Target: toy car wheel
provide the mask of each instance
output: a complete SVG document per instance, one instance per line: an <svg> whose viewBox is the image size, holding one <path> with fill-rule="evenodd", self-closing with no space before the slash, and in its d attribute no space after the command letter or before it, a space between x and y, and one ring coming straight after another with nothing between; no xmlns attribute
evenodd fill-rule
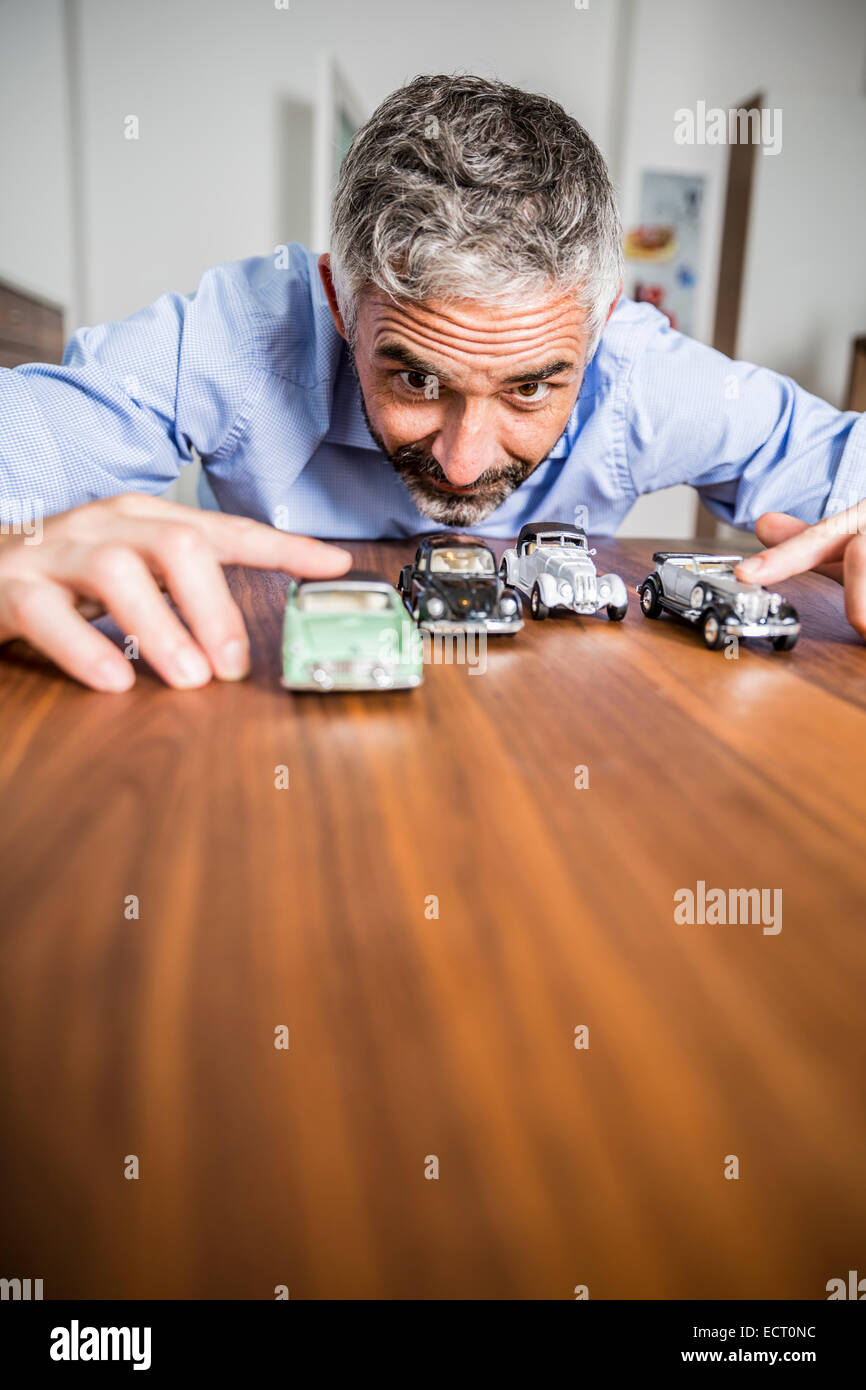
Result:
<svg viewBox="0 0 866 1390"><path fill-rule="evenodd" d="M544 603L538 583L536 582L533 586L531 593L530 604L530 609L533 619L542 620L549 616L549 607Z"/></svg>
<svg viewBox="0 0 866 1390"><path fill-rule="evenodd" d="M709 608L702 619L702 633L705 644L709 649L718 649L723 645L725 637L725 630L722 616L716 608Z"/></svg>
<svg viewBox="0 0 866 1390"><path fill-rule="evenodd" d="M627 603L620 605L608 604L606 610L609 621L620 621L624 619L626 615L628 607Z"/></svg>
<svg viewBox="0 0 866 1390"><path fill-rule="evenodd" d="M772 638L772 644L774 649L782 651L793 649L796 645L799 633L786 633Z"/></svg>
<svg viewBox="0 0 866 1390"><path fill-rule="evenodd" d="M639 591L642 613L649 618L657 618L661 611L661 604L659 588L655 580L649 578L641 586Z"/></svg>

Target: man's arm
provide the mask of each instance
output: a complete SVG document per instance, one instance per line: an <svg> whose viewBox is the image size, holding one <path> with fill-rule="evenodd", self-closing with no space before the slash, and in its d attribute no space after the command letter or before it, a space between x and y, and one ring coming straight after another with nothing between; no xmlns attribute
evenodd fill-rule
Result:
<svg viewBox="0 0 866 1390"><path fill-rule="evenodd" d="M0 372L0 498L40 501L46 515L89 501L131 491L161 493L192 458L191 445L203 456L215 452L229 433L249 385L249 321L232 265L207 271L194 295L168 294L124 321L79 330L68 340L62 366L34 364Z"/></svg>
<svg viewBox="0 0 866 1390"><path fill-rule="evenodd" d="M247 392L250 356L245 349L249 326L230 266L207 272L195 296L168 295L126 321L80 331L68 342L62 367L37 364L0 373L0 522L47 516L38 545L33 535L7 534L0 538L0 643L21 636L87 685L103 691L127 689L134 681L133 664L85 618L107 611L168 683L178 688L198 687L212 678L238 679L247 673L250 648L241 615L229 592L221 566L233 562L323 578L345 572L351 561L346 551L241 518L180 507L148 494L164 491L195 446L202 457L214 453L227 437ZM173 599L190 629L170 610L161 588Z"/></svg>

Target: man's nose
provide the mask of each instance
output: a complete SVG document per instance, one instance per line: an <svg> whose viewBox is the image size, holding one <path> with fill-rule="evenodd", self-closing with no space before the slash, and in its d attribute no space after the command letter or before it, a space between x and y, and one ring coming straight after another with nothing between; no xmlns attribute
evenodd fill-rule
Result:
<svg viewBox="0 0 866 1390"><path fill-rule="evenodd" d="M449 482L455 486L470 486L484 472L494 467L501 454L493 432L491 415L486 400L468 401L464 400L450 409L432 447L432 454L442 468Z"/></svg>

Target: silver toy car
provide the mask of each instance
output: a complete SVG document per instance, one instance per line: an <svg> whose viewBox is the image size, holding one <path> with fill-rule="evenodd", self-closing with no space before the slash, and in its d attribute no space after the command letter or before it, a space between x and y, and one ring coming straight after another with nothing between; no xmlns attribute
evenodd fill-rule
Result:
<svg viewBox="0 0 866 1390"><path fill-rule="evenodd" d="M536 619L545 619L553 608L566 608L578 614L593 614L604 608L612 621L624 619L628 606L628 593L624 581L616 574L598 575L592 557L596 552L588 547L586 532L581 527L568 523L545 522L523 525L515 546L504 550L500 566L500 574L506 584L513 586L529 597L531 615Z"/></svg>
<svg viewBox="0 0 866 1390"><path fill-rule="evenodd" d="M733 569L742 560L742 556L658 552L653 555L655 569L638 588L642 611L647 618L657 618L663 610L675 614L701 629L705 644L712 649L721 648L728 636L769 638L777 650L789 650L795 646L800 632L800 624L796 610L779 595L756 584L738 580Z"/></svg>

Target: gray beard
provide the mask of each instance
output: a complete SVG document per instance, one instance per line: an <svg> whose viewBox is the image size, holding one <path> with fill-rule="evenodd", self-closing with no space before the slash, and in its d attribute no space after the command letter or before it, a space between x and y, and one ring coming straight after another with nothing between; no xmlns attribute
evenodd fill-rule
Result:
<svg viewBox="0 0 866 1390"><path fill-rule="evenodd" d="M434 458L416 445L407 445L392 453L383 450L406 487L419 512L428 519L455 529L467 528L479 524L504 503L514 490L530 475L536 465L529 461L515 460L502 469L481 474L477 482L479 493L470 495L450 495L435 488L433 482L447 482L444 472Z"/></svg>

